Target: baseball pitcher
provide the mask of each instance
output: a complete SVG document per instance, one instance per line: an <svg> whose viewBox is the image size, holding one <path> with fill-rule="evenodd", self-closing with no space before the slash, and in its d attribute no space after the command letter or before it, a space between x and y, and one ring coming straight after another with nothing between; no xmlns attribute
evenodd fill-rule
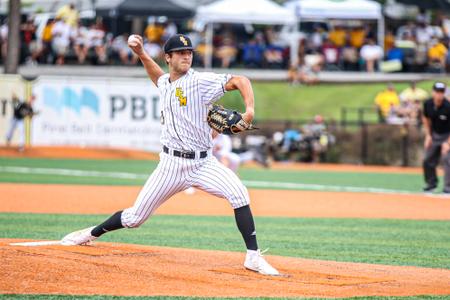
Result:
<svg viewBox="0 0 450 300"><path fill-rule="evenodd" d="M279 275L279 272L266 261L258 248L254 221L249 205L250 201L248 192L235 173L219 162L212 154L212 125L217 130L234 133L252 128L251 123L254 116L254 97L250 81L246 77L195 71L191 68L193 57L193 47L190 39L186 35L178 34L171 37L164 46L165 59L170 71L166 75L159 66L144 50L142 37L135 35L130 36L128 45L138 55L152 82L158 87L161 97L161 114L162 132L160 140L163 145L158 166L148 179L138 196L133 206L116 213L100 225L71 233L62 239L63 245L83 245L88 244L107 232L123 228L136 228L145 222L161 204L177 193L191 187L197 188L216 196L227 199L234 210L237 226L243 237L247 250L244 267L265 275ZM220 116L228 114L226 110L210 109L213 104L229 90L239 90L246 107L245 113L241 114L233 112L228 119L236 119L235 124L230 124L228 129L218 125L228 123Z"/></svg>

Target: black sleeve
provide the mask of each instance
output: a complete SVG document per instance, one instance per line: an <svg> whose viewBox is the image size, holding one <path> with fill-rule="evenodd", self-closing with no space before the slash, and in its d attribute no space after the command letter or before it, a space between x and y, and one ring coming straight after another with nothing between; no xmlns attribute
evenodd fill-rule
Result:
<svg viewBox="0 0 450 300"><path fill-rule="evenodd" d="M423 115L427 118L429 118L430 117L428 113L427 106L427 102L426 100L423 104Z"/></svg>

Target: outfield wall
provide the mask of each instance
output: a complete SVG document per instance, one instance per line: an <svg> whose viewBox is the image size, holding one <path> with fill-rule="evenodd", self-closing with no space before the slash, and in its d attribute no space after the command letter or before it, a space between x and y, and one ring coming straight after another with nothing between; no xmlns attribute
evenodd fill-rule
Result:
<svg viewBox="0 0 450 300"><path fill-rule="evenodd" d="M73 145L129 148L156 151L160 150L159 138L160 134L159 95L157 88L152 85L148 79L102 78L42 76L33 84L33 91L38 99L35 106L40 113L33 121L33 128L31 140L33 145Z"/></svg>
<svg viewBox="0 0 450 300"><path fill-rule="evenodd" d="M33 118L31 130L29 137L32 145L41 146L67 145L140 149L155 152L160 151L161 147L159 140L160 132L159 94L157 88L147 79L110 78L88 77L54 76L40 76L37 80L30 82L33 94L37 97L33 108L40 113ZM12 113L10 95L12 90L18 90L24 97L26 82L16 78L9 78L1 75L0 95L8 107L0 120L3 136ZM4 90L3 85L10 88Z"/></svg>

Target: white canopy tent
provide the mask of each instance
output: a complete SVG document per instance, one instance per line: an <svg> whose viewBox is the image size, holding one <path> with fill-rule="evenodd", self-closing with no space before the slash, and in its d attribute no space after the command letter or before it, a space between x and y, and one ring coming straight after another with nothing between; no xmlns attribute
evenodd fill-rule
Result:
<svg viewBox="0 0 450 300"><path fill-rule="evenodd" d="M207 49L212 49L213 31L213 23L260 24L274 25L279 24L294 24L297 20L294 11L283 7L269 0L221 0L211 4L199 7L196 12L195 21L199 24L206 25L206 37ZM212 64L212 55L211 51L207 51L207 55L205 65L206 68L210 68Z"/></svg>
<svg viewBox="0 0 450 300"><path fill-rule="evenodd" d="M378 30L377 28L378 44L383 47L384 43L384 19L382 11L382 7L380 3L370 0L293 0L284 4L285 7L295 12L300 21L310 21L317 20L338 19L363 20L377 20Z"/></svg>

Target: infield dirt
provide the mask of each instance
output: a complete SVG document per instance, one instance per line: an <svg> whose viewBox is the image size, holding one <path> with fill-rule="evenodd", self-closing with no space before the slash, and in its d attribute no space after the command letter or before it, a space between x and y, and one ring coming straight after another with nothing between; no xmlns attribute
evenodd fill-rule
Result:
<svg viewBox="0 0 450 300"><path fill-rule="evenodd" d="M8 243L22 241L3 239L0 243L0 294L35 294L117 295L138 296L148 295L226 297L326 297L436 295L450 295L450 270L425 268L337 262L274 256L267 256L270 262L289 277L268 277L243 269L244 253L171 248L124 244L98 243L93 246L38 246L34 247L12 246ZM444 220L450 219L450 203L447 199L431 198L420 195L395 195L293 191L250 190L254 215L263 216L318 217L346 217ZM109 213L130 206L139 191L139 187L13 184L0 184L0 212L56 213ZM179 194L160 208L158 214L231 215L232 211L227 202L210 196L201 191L191 195ZM124 158L128 156L117 152L114 158ZM414 168L406 172L418 172ZM283 199L276 203L272 199Z"/></svg>
<svg viewBox="0 0 450 300"><path fill-rule="evenodd" d="M94 246L43 246L35 247L11 246L7 243L18 240L1 240L0 245L0 255L2 262L0 288L0 293L35 294L90 294L141 296L162 295L183 296L228 297L291 297L298 296L325 297L346 297L368 295L392 296L432 294L437 295L450 294L450 270L410 267L405 267L336 262L272 256L267 256L271 263L290 277L269 277L245 270L242 265L244 257L243 253L197 250L122 244L98 243Z"/></svg>

